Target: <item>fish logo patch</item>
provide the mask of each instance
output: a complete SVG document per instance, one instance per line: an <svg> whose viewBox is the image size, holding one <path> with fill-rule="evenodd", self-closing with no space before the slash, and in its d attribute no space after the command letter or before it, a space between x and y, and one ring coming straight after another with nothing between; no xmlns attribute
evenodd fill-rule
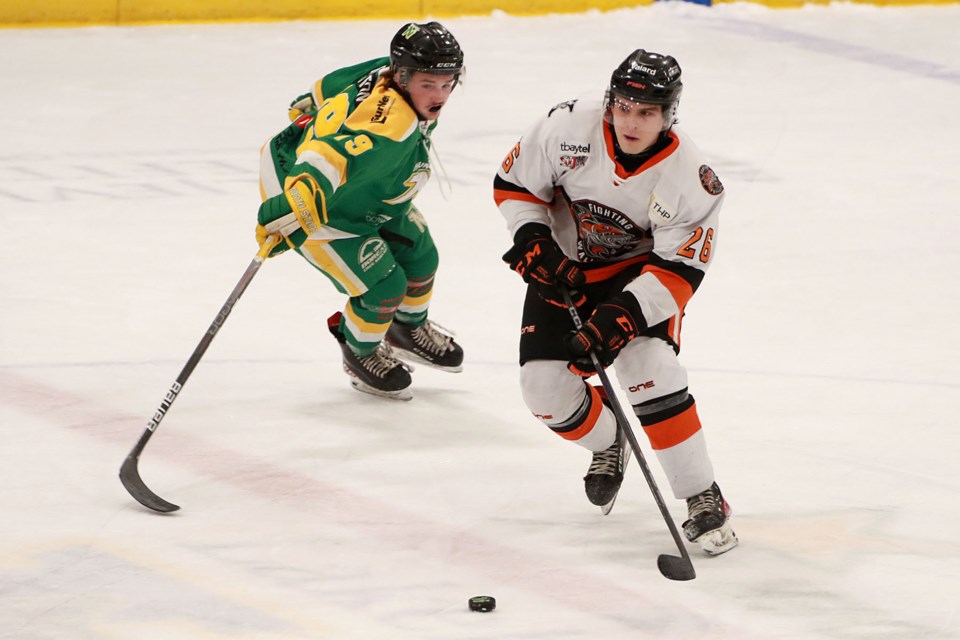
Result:
<svg viewBox="0 0 960 640"><path fill-rule="evenodd" d="M714 171L708 165L701 165L699 169L699 175L701 184L706 192L713 196L717 196L723 192L724 188L720 180Z"/></svg>

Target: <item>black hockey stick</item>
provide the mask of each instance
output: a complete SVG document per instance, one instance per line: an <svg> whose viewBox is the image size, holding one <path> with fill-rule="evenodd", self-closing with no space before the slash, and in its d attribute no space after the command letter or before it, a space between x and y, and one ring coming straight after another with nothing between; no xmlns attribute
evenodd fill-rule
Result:
<svg viewBox="0 0 960 640"><path fill-rule="evenodd" d="M624 432L656 502L676 544L680 552L680 556L661 554L658 558L658 567L662 575L668 579L680 581L693 580L696 576L694 566L660 492L633 431L625 415L611 383L594 350L591 349L588 354L604 389L618 423ZM561 290L575 327L578 331L582 329L583 324L567 288Z"/></svg>
<svg viewBox="0 0 960 640"><path fill-rule="evenodd" d="M163 499L148 488L141 478L138 469L139 458L149 440L170 408L190 376L235 305L279 239L273 235L261 248L251 262L178 376L163 399L160 405L147 423L147 427L136 444L125 459L120 469L119 477L123 485L134 499L143 505L155 511L166 513L178 510L179 506Z"/></svg>

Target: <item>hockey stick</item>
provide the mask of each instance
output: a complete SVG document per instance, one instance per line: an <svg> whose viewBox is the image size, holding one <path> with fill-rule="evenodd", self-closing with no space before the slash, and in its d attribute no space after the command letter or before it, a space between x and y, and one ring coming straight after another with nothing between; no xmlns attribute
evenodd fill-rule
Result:
<svg viewBox="0 0 960 640"><path fill-rule="evenodd" d="M618 423L624 432L649 487L674 540L680 552L680 557L664 554L659 555L657 564L662 575L668 579L680 581L693 580L696 576L694 566L660 492L633 431L626 417L612 385L594 350L591 349L588 354L604 389ZM561 288L562 295L570 313L574 326L578 331L582 329L583 324L567 288Z"/></svg>
<svg viewBox="0 0 960 640"><path fill-rule="evenodd" d="M177 511L179 506L163 499L148 488L141 478L138 469L139 458L149 440L170 408L190 376L235 305L273 248L281 239L277 236L270 236L253 259L213 321L184 367L164 397L159 406L147 423L147 427L136 444L125 459L120 469L119 477L123 485L134 499L146 507L162 513Z"/></svg>

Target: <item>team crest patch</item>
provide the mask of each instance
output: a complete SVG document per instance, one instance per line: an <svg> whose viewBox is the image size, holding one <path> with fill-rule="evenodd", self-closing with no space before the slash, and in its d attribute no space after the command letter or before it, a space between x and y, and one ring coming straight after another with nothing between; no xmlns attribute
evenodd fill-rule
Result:
<svg viewBox="0 0 960 640"><path fill-rule="evenodd" d="M568 169L573 170L585 164L588 158L586 155L561 155L560 160L561 164Z"/></svg>
<svg viewBox="0 0 960 640"><path fill-rule="evenodd" d="M723 192L724 188L716 173L707 165L702 165L699 169L699 175L701 184L707 193L716 196Z"/></svg>
<svg viewBox="0 0 960 640"><path fill-rule="evenodd" d="M358 261L360 266L363 271L367 271L375 265L387 252L387 245L380 237L372 238L365 241L360 248L358 254Z"/></svg>
<svg viewBox="0 0 960 640"><path fill-rule="evenodd" d="M581 200L570 203L570 208L576 221L578 232L577 250L579 260L583 262L608 261L636 250L647 237L646 231L621 212L596 202L588 200Z"/></svg>

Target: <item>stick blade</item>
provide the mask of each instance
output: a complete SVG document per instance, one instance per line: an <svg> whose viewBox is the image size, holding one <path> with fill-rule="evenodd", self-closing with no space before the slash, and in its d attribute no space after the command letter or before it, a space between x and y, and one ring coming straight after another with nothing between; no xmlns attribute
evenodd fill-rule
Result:
<svg viewBox="0 0 960 640"><path fill-rule="evenodd" d="M693 580L696 576L695 570L691 561L687 558L663 554L658 557L658 567L662 575L670 580L683 581Z"/></svg>
<svg viewBox="0 0 960 640"><path fill-rule="evenodd" d="M141 479L138 469L138 456L128 455L121 467L119 476L123 485L133 498L145 507L161 513L167 513L179 510L179 506L163 499L150 490Z"/></svg>

